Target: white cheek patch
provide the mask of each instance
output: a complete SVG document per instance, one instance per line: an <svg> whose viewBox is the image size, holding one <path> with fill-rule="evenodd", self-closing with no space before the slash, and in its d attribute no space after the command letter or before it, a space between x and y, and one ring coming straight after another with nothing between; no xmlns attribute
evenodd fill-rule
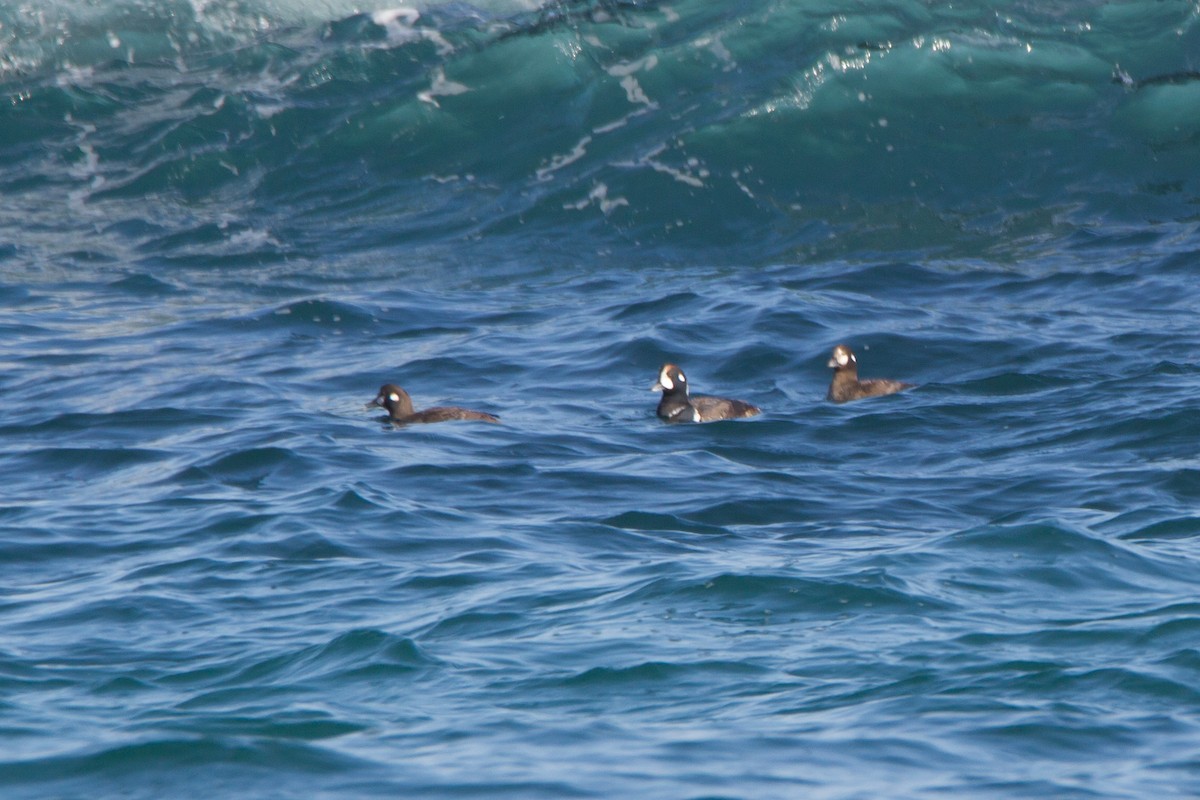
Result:
<svg viewBox="0 0 1200 800"><path fill-rule="evenodd" d="M844 366L848 364L851 359L845 351L839 351L836 356L836 360L839 365Z"/></svg>
<svg viewBox="0 0 1200 800"><path fill-rule="evenodd" d="M392 401L393 402L399 402L399 397L396 393L392 393L388 395L388 399Z"/></svg>
<svg viewBox="0 0 1200 800"><path fill-rule="evenodd" d="M669 376L666 370L660 372L659 383L662 388L668 391L674 389L674 383Z"/></svg>

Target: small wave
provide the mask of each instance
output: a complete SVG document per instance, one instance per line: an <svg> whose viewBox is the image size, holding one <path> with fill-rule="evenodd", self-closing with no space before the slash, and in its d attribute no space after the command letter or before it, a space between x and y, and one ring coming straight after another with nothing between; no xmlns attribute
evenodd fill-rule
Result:
<svg viewBox="0 0 1200 800"><path fill-rule="evenodd" d="M934 598L909 594L900 587L872 586L872 581L861 576L835 580L808 579L796 576L727 573L711 576L706 579L664 579L652 581L626 598L626 602L644 602L653 598L655 603L670 606L686 598L690 607L699 603L709 609L704 615L723 620L759 623L788 620L813 614L868 612L884 614L926 614L932 608L944 608L944 602Z"/></svg>
<svg viewBox="0 0 1200 800"><path fill-rule="evenodd" d="M124 796L151 796L140 794L139 781L150 775L155 781L164 769L175 775L202 773L219 785L255 787L268 794L279 790L280 777L264 778L264 769L274 764L275 771L292 772L300 763L308 776L333 774L353 769L357 761L331 750L296 741L250 740L173 736L143 737L130 736L126 742L79 748L78 752L20 760L6 760L0 785L28 788L38 786L53 794L73 795L106 790ZM300 791L305 782L293 776L282 782L295 782L295 790Z"/></svg>
<svg viewBox="0 0 1200 800"><path fill-rule="evenodd" d="M767 670L742 662L699 661L687 663L659 662L647 662L621 667L595 667L555 682L558 688L613 691L624 688L643 693L654 691L654 686L661 686L672 693L685 693L689 691L689 686L695 688L717 680L742 677L749 679L766 674Z"/></svg>
<svg viewBox="0 0 1200 800"><path fill-rule="evenodd" d="M401 675L435 666L439 662L427 656L413 640L372 629L361 629L342 633L324 644L309 646L288 654L276 655L245 665L215 682L215 689L225 690L234 687L249 689L259 686L275 688L325 682L337 683L349 680L370 680L383 675ZM192 705L206 705L203 695L188 702Z"/></svg>

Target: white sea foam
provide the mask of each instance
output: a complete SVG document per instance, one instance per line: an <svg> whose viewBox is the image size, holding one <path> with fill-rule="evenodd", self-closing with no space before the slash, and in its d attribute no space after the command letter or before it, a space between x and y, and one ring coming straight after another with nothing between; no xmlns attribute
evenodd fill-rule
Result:
<svg viewBox="0 0 1200 800"><path fill-rule="evenodd" d="M469 92L470 88L463 84L445 78L444 69L439 67L434 71L430 89L419 93L417 98L436 107L440 106L436 98L440 96L454 96Z"/></svg>
<svg viewBox="0 0 1200 800"><path fill-rule="evenodd" d="M584 136L569 153L554 156L549 164L538 169L536 174L539 181L547 180L555 172L579 160L586 154L588 145L592 140L592 136Z"/></svg>
<svg viewBox="0 0 1200 800"><path fill-rule="evenodd" d="M575 203L564 205L565 209L582 210L594 205L606 216L617 208L630 205L625 197L609 198L607 185L603 183L597 183L586 197Z"/></svg>

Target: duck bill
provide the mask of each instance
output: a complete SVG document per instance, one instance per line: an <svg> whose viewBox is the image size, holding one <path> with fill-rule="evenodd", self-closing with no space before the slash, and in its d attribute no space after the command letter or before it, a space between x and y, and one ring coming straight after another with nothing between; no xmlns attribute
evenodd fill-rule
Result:
<svg viewBox="0 0 1200 800"><path fill-rule="evenodd" d="M665 390L661 383L656 381L650 388L650 391L655 392L660 392Z"/></svg>
<svg viewBox="0 0 1200 800"><path fill-rule="evenodd" d="M366 409L370 409L374 407L384 407L384 396L381 394L375 397L372 401L368 402L365 406Z"/></svg>
<svg viewBox="0 0 1200 800"><path fill-rule="evenodd" d="M836 359L832 358L827 362L827 367L836 369L839 365Z"/></svg>

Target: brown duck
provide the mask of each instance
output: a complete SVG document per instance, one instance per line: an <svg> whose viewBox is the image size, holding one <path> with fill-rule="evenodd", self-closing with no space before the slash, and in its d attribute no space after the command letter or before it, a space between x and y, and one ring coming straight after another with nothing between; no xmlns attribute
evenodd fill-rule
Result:
<svg viewBox="0 0 1200 800"><path fill-rule="evenodd" d="M857 358L848 345L840 344L834 348L828 366L834 370L833 376L826 399L836 403L842 403L865 398L887 395L911 388L914 384L887 379L875 379L859 380L857 370Z"/></svg>
<svg viewBox="0 0 1200 800"><path fill-rule="evenodd" d="M381 387L377 396L367 407L380 406L387 410L390 421L395 424L401 425L459 420L499 423L499 418L487 413L456 407L434 407L415 412L410 395L403 389L394 384L386 384Z"/></svg>

